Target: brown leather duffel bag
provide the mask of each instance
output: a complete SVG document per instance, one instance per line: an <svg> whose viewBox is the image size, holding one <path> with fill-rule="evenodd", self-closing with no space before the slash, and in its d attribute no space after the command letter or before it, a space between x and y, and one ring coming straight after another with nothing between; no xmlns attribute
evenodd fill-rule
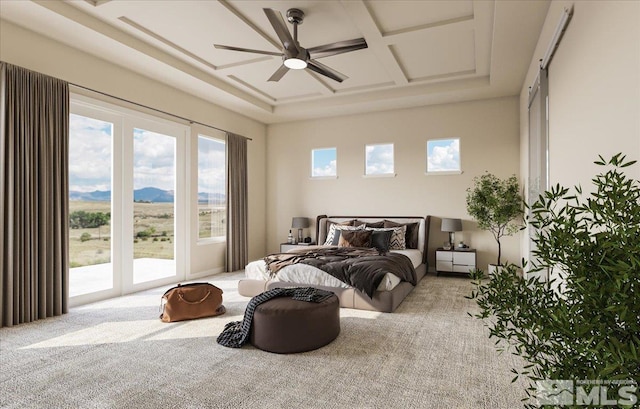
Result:
<svg viewBox="0 0 640 409"><path fill-rule="evenodd" d="M215 316L223 314L227 311L222 304L223 299L222 297L223 291L219 288L209 283L189 283L191 284L178 285L166 291L162 297L161 304L161 308L162 312L159 318L164 322L171 322Z"/></svg>

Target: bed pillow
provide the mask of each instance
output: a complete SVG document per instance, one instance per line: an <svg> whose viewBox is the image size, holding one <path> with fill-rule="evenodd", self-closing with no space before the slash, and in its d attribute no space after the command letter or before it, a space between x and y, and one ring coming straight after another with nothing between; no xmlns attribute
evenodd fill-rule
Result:
<svg viewBox="0 0 640 409"><path fill-rule="evenodd" d="M333 246L338 245L340 233L343 230L364 230L364 226L353 226L345 225L334 223L332 223L329 228L324 245L331 245Z"/></svg>
<svg viewBox="0 0 640 409"><path fill-rule="evenodd" d="M402 250L406 249L406 242L405 238L406 234L406 226L402 226L386 228L368 228L368 230L377 231L391 231L392 233L390 240L389 246L389 250Z"/></svg>
<svg viewBox="0 0 640 409"><path fill-rule="evenodd" d="M405 238L406 248L411 249L418 249L419 237L419 224L418 222L403 224L387 220L384 220L384 227L387 228L402 226L406 226L406 233Z"/></svg>
<svg viewBox="0 0 640 409"><path fill-rule="evenodd" d="M393 230L380 230L378 231L372 230L371 241L371 247L377 248L379 252L384 253L388 252L389 250L391 237L393 233Z"/></svg>
<svg viewBox="0 0 640 409"><path fill-rule="evenodd" d="M374 222L366 222L358 220L354 220L353 225L356 226L365 225L366 228L381 228L385 227L384 225L384 221Z"/></svg>
<svg viewBox="0 0 640 409"><path fill-rule="evenodd" d="M371 237L373 232L369 230L342 230L340 236L338 246L341 247L371 247Z"/></svg>

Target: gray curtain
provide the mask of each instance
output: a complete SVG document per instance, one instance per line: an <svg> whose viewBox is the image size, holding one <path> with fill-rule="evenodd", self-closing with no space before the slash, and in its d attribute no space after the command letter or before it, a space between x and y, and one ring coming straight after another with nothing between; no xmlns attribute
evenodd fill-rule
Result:
<svg viewBox="0 0 640 409"><path fill-rule="evenodd" d="M227 206L227 232L226 271L230 272L245 268L248 261L248 197L247 178L247 139L227 132L227 184L226 188Z"/></svg>
<svg viewBox="0 0 640 409"><path fill-rule="evenodd" d="M0 307L1 327L10 326L62 314L68 312L68 175L69 88L66 82L2 62L0 62Z"/></svg>

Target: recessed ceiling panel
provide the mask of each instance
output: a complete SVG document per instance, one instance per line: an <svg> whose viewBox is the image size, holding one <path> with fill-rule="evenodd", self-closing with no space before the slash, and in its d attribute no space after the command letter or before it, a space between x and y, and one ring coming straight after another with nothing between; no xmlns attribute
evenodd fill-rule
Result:
<svg viewBox="0 0 640 409"><path fill-rule="evenodd" d="M341 83L328 79L325 80L334 90L344 90L354 88L359 88L376 87L383 83L390 83L392 79L379 62L373 52L367 48L350 53L341 54L329 57L317 59L318 61L336 70L349 77Z"/></svg>
<svg viewBox="0 0 640 409"><path fill-rule="evenodd" d="M415 0L399 0L395 1L370 1L366 3L367 7L383 35L396 31L433 24L439 22L473 15L473 6L472 1L466 0L419 1Z"/></svg>
<svg viewBox="0 0 640 409"><path fill-rule="evenodd" d="M410 82L436 76L445 76L452 73L468 72L475 69L475 56L474 33L470 28L446 35L426 35L420 39L414 38L392 46L392 51Z"/></svg>

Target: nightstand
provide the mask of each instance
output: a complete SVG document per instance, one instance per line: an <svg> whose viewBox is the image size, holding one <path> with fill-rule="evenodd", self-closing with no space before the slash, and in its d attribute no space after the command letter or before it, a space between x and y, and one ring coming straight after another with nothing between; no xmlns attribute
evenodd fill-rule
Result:
<svg viewBox="0 0 640 409"><path fill-rule="evenodd" d="M476 249L452 250L446 250L442 248L438 248L436 251L436 273L444 272L467 273L476 268Z"/></svg>
<svg viewBox="0 0 640 409"><path fill-rule="evenodd" d="M295 249L301 248L308 247L311 245L315 245L315 243L299 244L281 243L280 246L280 253L284 253L290 250Z"/></svg>

